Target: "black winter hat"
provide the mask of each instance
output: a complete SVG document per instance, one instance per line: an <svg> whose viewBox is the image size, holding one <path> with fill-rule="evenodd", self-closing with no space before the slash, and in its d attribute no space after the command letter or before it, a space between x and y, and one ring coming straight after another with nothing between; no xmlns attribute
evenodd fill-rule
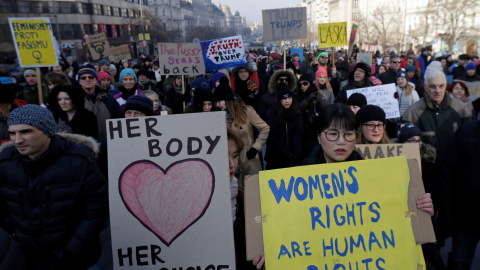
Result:
<svg viewBox="0 0 480 270"><path fill-rule="evenodd" d="M234 100L234 96L233 91L231 87L227 78L225 77L221 77L219 81L220 84L216 87L214 92L213 95L213 100L215 101L228 100Z"/></svg>
<svg viewBox="0 0 480 270"><path fill-rule="evenodd" d="M298 83L302 82L303 81L307 81L311 84L313 84L314 80L312 76L309 74L306 74L302 75L298 81Z"/></svg>
<svg viewBox="0 0 480 270"><path fill-rule="evenodd" d="M276 94L276 98L277 102L279 102L283 99L285 99L289 97L292 97L292 93L288 85L282 82L277 85Z"/></svg>
<svg viewBox="0 0 480 270"><path fill-rule="evenodd" d="M211 101L213 104L213 96L212 92L208 89L200 88L196 88L194 91L194 97L193 101L194 105L198 105L203 106L203 103L206 101Z"/></svg>
<svg viewBox="0 0 480 270"><path fill-rule="evenodd" d="M399 143L404 143L409 139L415 136L421 136L421 131L417 126L412 123L408 122L404 122L406 123L401 123L397 124L396 131L398 142Z"/></svg>
<svg viewBox="0 0 480 270"><path fill-rule="evenodd" d="M386 123L386 115L384 111L381 107L374 105L366 105L360 109L356 114L357 120L359 124L363 124L370 121L380 121L384 123Z"/></svg>
<svg viewBox="0 0 480 270"><path fill-rule="evenodd" d="M347 106L353 105L351 106L357 106L361 108L366 105L367 105L367 101L365 96L363 94L359 93L354 93L348 98L347 102Z"/></svg>
<svg viewBox="0 0 480 270"><path fill-rule="evenodd" d="M137 78L141 75L143 75L147 77L148 77L149 73L149 71L145 69L141 69L137 72L136 76L137 74Z"/></svg>
<svg viewBox="0 0 480 270"><path fill-rule="evenodd" d="M147 116L152 116L153 114L153 101L149 98L145 96L139 95L133 95L128 98L125 104L124 109L125 112L129 110L135 110L139 111L143 113Z"/></svg>

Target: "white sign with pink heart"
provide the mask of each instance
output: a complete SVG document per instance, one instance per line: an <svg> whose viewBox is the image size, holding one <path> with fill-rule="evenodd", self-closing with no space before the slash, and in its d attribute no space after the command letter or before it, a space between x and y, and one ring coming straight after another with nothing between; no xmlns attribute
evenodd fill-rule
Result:
<svg viewBox="0 0 480 270"><path fill-rule="evenodd" d="M165 269L235 269L235 259L228 165L228 155L225 121L226 117L224 112L146 117L126 119L115 119L107 121L107 129L109 169L109 194L113 260L115 269Z"/></svg>

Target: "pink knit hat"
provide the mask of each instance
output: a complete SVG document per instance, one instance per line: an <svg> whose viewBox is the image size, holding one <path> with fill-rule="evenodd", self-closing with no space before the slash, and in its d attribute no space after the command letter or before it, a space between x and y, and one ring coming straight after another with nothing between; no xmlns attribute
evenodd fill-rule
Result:
<svg viewBox="0 0 480 270"><path fill-rule="evenodd" d="M98 76L98 80L99 82L106 78L110 79L111 81L111 79L110 75L106 72L102 70L102 71L99 72Z"/></svg>
<svg viewBox="0 0 480 270"><path fill-rule="evenodd" d="M316 80L317 78L318 80L319 76L323 75L327 77L328 78L327 72L326 72L325 68L320 66L317 71L315 77Z"/></svg>

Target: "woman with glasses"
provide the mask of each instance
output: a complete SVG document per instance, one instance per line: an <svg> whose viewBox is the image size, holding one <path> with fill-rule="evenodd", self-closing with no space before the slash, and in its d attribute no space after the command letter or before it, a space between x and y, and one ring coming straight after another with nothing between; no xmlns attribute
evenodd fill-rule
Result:
<svg viewBox="0 0 480 270"><path fill-rule="evenodd" d="M386 120L386 115L383 109L377 106L373 105L366 105L359 110L356 115L359 124L358 133L357 144L386 144L390 142L386 133L385 134Z"/></svg>
<svg viewBox="0 0 480 270"><path fill-rule="evenodd" d="M347 100L347 90L362 88L373 86L373 83L369 80L370 76L370 67L366 64L362 62L356 64L353 70L349 75L348 79L348 83L342 87L337 96L335 102L338 103L342 103L346 104Z"/></svg>
<svg viewBox="0 0 480 270"><path fill-rule="evenodd" d="M302 163L305 165L320 164L347 161L363 160L362 156L353 149L356 143L357 135L356 129L357 127L357 122L354 114L345 104L336 104L330 104L323 109L315 120L314 125L317 133L317 137L319 144Z"/></svg>

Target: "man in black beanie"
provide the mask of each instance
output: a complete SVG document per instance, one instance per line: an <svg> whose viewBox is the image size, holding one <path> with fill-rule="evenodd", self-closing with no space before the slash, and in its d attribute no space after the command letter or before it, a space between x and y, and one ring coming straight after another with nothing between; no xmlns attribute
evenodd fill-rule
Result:
<svg viewBox="0 0 480 270"><path fill-rule="evenodd" d="M125 109L125 118L142 117L148 116L152 116L153 114L153 101L149 98L145 96L139 95L133 95L127 99L124 109Z"/></svg>
<svg viewBox="0 0 480 270"><path fill-rule="evenodd" d="M347 106L356 114L363 106L367 105L367 101L366 98L363 94L359 93L354 93L348 98L347 102Z"/></svg>

